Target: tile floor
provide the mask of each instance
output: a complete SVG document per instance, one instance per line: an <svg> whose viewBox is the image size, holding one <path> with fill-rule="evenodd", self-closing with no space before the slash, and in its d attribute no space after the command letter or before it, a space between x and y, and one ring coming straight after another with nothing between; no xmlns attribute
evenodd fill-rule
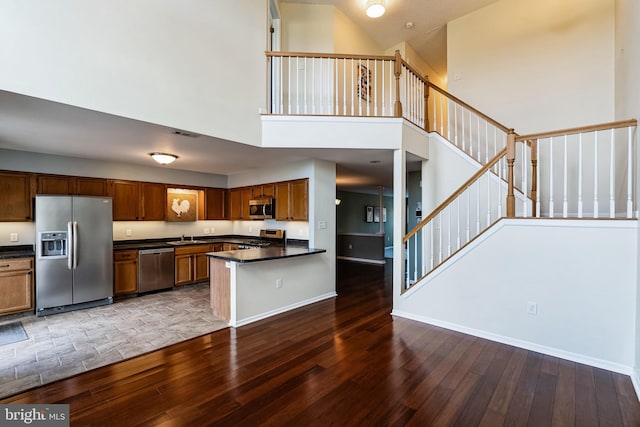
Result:
<svg viewBox="0 0 640 427"><path fill-rule="evenodd" d="M24 341L0 346L0 398L15 394L21 391L151 351L175 343L227 327L227 323L213 316L209 304L209 284L201 284L124 300L110 305L38 318L33 315L0 319L0 324L21 320L29 339Z"/></svg>

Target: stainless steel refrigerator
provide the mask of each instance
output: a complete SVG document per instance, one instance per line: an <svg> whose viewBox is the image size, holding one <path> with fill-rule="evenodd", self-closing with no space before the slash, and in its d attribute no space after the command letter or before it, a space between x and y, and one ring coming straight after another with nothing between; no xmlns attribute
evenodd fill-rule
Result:
<svg viewBox="0 0 640 427"><path fill-rule="evenodd" d="M40 316L111 303L113 298L113 250L112 199L107 197L37 195L35 202L36 240L36 314Z"/></svg>

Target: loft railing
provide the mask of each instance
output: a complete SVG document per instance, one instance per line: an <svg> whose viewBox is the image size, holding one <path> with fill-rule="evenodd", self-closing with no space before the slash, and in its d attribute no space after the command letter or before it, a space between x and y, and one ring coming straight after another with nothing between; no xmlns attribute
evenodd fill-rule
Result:
<svg viewBox="0 0 640 427"><path fill-rule="evenodd" d="M438 133L479 163L483 165L506 145L507 128L432 83L404 60L397 50L394 56L375 56L267 51L270 88L269 93L269 115L318 115L360 117L401 117L425 131Z"/></svg>
<svg viewBox="0 0 640 427"><path fill-rule="evenodd" d="M623 121L537 134L518 136L512 136L515 153L514 161L530 177L524 184L534 203L531 215L535 217L564 218L624 218L629 219L637 217L635 196L636 168L636 138L637 120ZM530 159L518 156L524 143L529 148Z"/></svg>

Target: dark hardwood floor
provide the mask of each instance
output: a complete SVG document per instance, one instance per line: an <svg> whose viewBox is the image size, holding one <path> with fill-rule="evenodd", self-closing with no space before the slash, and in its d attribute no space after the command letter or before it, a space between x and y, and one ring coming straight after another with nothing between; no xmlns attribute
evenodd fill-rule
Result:
<svg viewBox="0 0 640 427"><path fill-rule="evenodd" d="M338 297L236 329L226 329L29 391L4 400L0 403L70 403L72 426L88 425L247 426L267 425L280 426L336 425L487 426L640 426L640 406L629 377L400 318L390 317L391 303L390 268L338 262Z"/></svg>

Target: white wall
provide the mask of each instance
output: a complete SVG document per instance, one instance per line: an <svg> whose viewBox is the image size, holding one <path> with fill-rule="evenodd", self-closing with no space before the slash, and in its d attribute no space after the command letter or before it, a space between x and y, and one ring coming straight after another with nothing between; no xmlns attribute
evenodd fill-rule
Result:
<svg viewBox="0 0 640 427"><path fill-rule="evenodd" d="M19 93L240 142L257 145L260 141L259 109L266 107L265 51L267 47L267 0L242 0L230 1L186 0L178 2L169 0L114 0L96 3L79 0L62 0L51 2L32 0L2 0L0 8L0 50L3 60L0 70L0 89Z"/></svg>
<svg viewBox="0 0 640 427"><path fill-rule="evenodd" d="M541 0L533 2L526 0L502 0L447 24L448 89L453 94L491 117L523 134L612 121L614 117L614 0Z"/></svg>
<svg viewBox="0 0 640 427"><path fill-rule="evenodd" d="M334 8L333 25L334 29L333 40L334 46L332 52L344 54L379 55L384 54L384 50L380 48L377 44L337 8Z"/></svg>
<svg viewBox="0 0 640 427"><path fill-rule="evenodd" d="M319 52L324 53L333 52L334 45L333 40L333 31L334 7L329 5L317 5L290 3L281 3L280 6L282 29L282 43L281 47L283 51L294 52Z"/></svg>
<svg viewBox="0 0 640 427"><path fill-rule="evenodd" d="M616 0L616 64L616 119L621 120L632 118L640 119L640 43L640 3L635 0ZM637 276L636 296L635 351L635 372L632 376L637 393L640 397L640 310L637 309L640 305L640 276ZM640 200L640 176L638 174L636 186L636 200ZM636 149L636 164L640 164L640 151ZM640 258L636 263L636 268L640 262ZM636 131L636 145L638 140ZM637 239L640 243L640 234Z"/></svg>
<svg viewBox="0 0 640 427"><path fill-rule="evenodd" d="M394 301L394 314L426 322L620 372L630 373L634 362L635 302L637 243L637 223L633 221L502 220L473 244L472 248L454 257L447 267L438 271L425 282ZM528 302L537 302L537 315L527 314Z"/></svg>

